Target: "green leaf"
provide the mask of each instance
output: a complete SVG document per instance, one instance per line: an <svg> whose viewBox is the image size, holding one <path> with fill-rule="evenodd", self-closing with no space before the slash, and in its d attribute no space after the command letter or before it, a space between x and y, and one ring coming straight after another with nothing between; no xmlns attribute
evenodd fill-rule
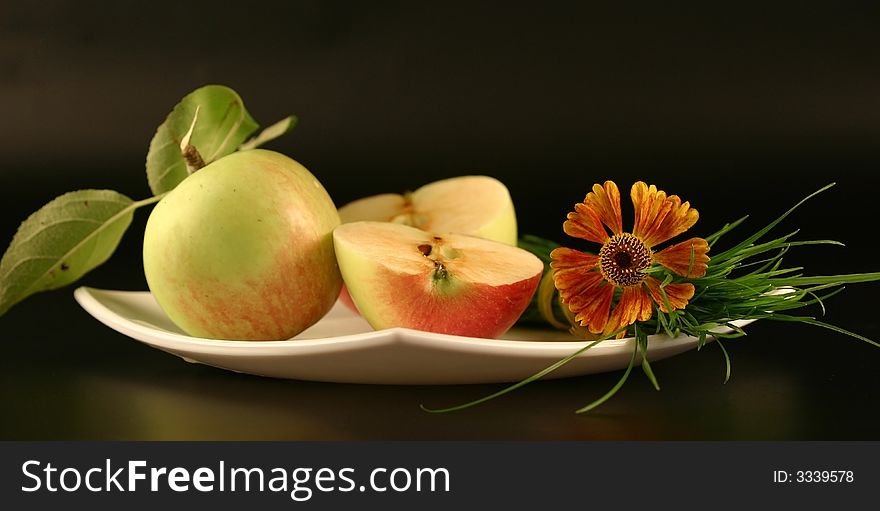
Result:
<svg viewBox="0 0 880 511"><path fill-rule="evenodd" d="M143 203L136 203L129 198L112 190L81 190L61 195L38 210L21 224L0 263L0 315L4 314L10 307L34 293L57 288L71 283L107 260L114 251L132 219L134 209Z"/></svg>
<svg viewBox="0 0 880 511"><path fill-rule="evenodd" d="M208 85L193 91L182 99L159 127L150 144L146 162L146 169L150 187L155 195L170 191L189 175L179 144L192 124L197 108L199 108L199 117L190 141L207 164L233 152L257 129L258 125L246 110L242 100L234 90L221 85Z"/></svg>
<svg viewBox="0 0 880 511"><path fill-rule="evenodd" d="M266 128L260 133L240 146L238 150L247 150L256 148L270 141L280 137L289 132L298 125L298 117L291 115Z"/></svg>

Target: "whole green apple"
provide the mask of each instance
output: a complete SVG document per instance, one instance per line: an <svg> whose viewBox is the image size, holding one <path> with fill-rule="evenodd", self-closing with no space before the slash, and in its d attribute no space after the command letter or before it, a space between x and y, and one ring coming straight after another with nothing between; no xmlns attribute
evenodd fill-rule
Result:
<svg viewBox="0 0 880 511"><path fill-rule="evenodd" d="M255 149L225 156L192 174L159 202L150 215L144 237L143 262L149 288L159 304L172 321L190 335L218 339L249 340L280 340L292 337L319 320L332 306L340 292L341 278L334 254L332 231L340 222L334 203L318 180L299 163L277 152Z"/></svg>

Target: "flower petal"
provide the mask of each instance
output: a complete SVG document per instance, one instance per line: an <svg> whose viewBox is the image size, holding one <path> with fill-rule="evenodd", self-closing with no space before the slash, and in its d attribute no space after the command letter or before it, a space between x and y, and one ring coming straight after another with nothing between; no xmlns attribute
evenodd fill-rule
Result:
<svg viewBox="0 0 880 511"><path fill-rule="evenodd" d="M565 247L558 247L550 252L551 262L551 267L558 270L563 270L573 268L583 268L590 269L594 267L598 264L598 256Z"/></svg>
<svg viewBox="0 0 880 511"><path fill-rule="evenodd" d="M597 334L602 332L608 322L611 303L614 291L614 286L604 281L600 281L600 285L588 291L586 291L572 298L568 305L569 309L575 314L575 319L580 325L588 328L591 333Z"/></svg>
<svg viewBox="0 0 880 511"><path fill-rule="evenodd" d="M586 206L594 210L603 223L615 234L623 232L619 189L613 181L606 181L602 187L598 184L594 184L591 192L586 195L584 202Z"/></svg>
<svg viewBox="0 0 880 511"><path fill-rule="evenodd" d="M648 186L645 182L640 181L633 184L631 191L631 198L633 203L635 216L634 221L633 234L643 240L653 224L661 221L668 213L672 205L666 202L666 194L662 191L658 191L655 185Z"/></svg>
<svg viewBox="0 0 880 511"><path fill-rule="evenodd" d="M598 256L563 247L558 247L551 252L551 267L554 271L554 282L564 301L569 297L579 294L588 288L598 285L597 279L601 280L601 274L592 270L598 265Z"/></svg>
<svg viewBox="0 0 880 511"><path fill-rule="evenodd" d="M684 232L695 224L699 217L698 211L690 207L688 202L682 203L678 196L667 196L665 192L658 190L655 185L648 185L641 181L634 184L631 190L631 197L634 205L635 219L633 234L643 240L645 244L651 247L668 240Z"/></svg>
<svg viewBox="0 0 880 511"><path fill-rule="evenodd" d="M604 228L597 212L590 207L583 203L577 203L573 212L568 213L567 218L563 225L563 229L565 233L571 236L599 243L604 243L610 238Z"/></svg>
<svg viewBox="0 0 880 511"><path fill-rule="evenodd" d="M638 320L643 321L650 319L653 311L651 299L647 291L641 286L631 286L623 288L623 292L617 305L605 326L603 333L608 334L614 331L631 324ZM625 336L626 332L625 330L617 334L617 338L621 338Z"/></svg>
<svg viewBox="0 0 880 511"><path fill-rule="evenodd" d="M674 310L685 308L689 300L694 296L695 289L692 283L671 283L666 285L663 290L672 309L668 310L660 289L661 282L657 279L653 277L649 277L644 280L652 299L657 303L662 312L668 313Z"/></svg>
<svg viewBox="0 0 880 511"><path fill-rule="evenodd" d="M710 258L707 254L710 248L706 240L699 238L692 238L690 239L668 247L653 256L655 261L679 275L690 278L699 278L705 276ZM691 268L691 259L693 251L693 265Z"/></svg>
<svg viewBox="0 0 880 511"><path fill-rule="evenodd" d="M575 316L575 320L582 326L587 327L593 333L598 333L602 331L608 319L614 287L605 282L601 274L593 268L585 270L580 267L562 267L558 268L557 257L561 257L558 261L563 262L568 258L575 260L588 254L575 255L568 252L577 252L570 249L560 250L561 246L550 254L554 259L550 266L554 268L554 282L563 302Z"/></svg>

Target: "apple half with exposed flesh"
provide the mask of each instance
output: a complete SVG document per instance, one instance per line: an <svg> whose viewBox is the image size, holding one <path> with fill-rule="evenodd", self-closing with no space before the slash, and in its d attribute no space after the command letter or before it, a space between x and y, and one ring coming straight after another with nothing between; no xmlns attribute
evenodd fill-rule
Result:
<svg viewBox="0 0 880 511"><path fill-rule="evenodd" d="M517 224L513 203L507 187L497 179L487 176L462 176L433 182L406 194L381 194L360 199L347 204L338 210L342 224L358 221L370 221L389 222L415 227L426 231L443 233L448 232L471 235L512 245L517 245Z"/></svg>
<svg viewBox="0 0 880 511"><path fill-rule="evenodd" d="M540 281L544 266L538 258L527 251L501 243L461 234L435 234L400 224L367 221L344 224L336 228L333 235L336 254L342 276L351 296L364 318L376 329L403 327L426 331L474 337L496 338L509 329L526 309Z"/></svg>
<svg viewBox="0 0 880 511"><path fill-rule="evenodd" d="M427 231L466 234L497 241L515 246L517 242L517 223L514 207L509 191L503 183L491 176L471 175L444 179L422 186L415 191L402 194L386 193L358 199L338 208L342 224L360 221L390 222L414 227ZM344 285L338 299L351 310L359 312Z"/></svg>

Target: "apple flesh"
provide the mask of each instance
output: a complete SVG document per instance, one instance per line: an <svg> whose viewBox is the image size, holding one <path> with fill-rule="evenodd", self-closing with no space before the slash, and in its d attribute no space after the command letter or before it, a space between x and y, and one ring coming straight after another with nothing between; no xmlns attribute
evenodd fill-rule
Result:
<svg viewBox="0 0 880 511"><path fill-rule="evenodd" d="M517 223L512 199L506 186L496 179L486 176L462 176L433 182L406 194L381 194L353 201L339 209L340 218L343 224L358 221L374 221L398 223L433 232L466 234L497 241L515 246L517 242Z"/></svg>
<svg viewBox="0 0 880 511"><path fill-rule="evenodd" d="M456 177L438 181L422 186L414 192L403 194L386 193L359 199L347 204L339 209L341 222L371 221L390 222L415 227L426 231L468 234L516 246L517 242L517 223L513 203L507 187L495 178L477 175ZM359 312L345 286L343 286L338 299L353 312Z"/></svg>
<svg viewBox="0 0 880 511"><path fill-rule="evenodd" d="M474 337L497 338L512 326L528 305L539 283L544 267L539 259L527 251L501 243L461 234L434 234L401 224L365 221L344 224L335 229L333 235L336 253L343 279L352 299L365 319L376 329L403 327L426 331Z"/></svg>
<svg viewBox="0 0 880 511"><path fill-rule="evenodd" d="M175 324L191 335L208 338L242 340L280 340L292 337L319 320L332 306L340 292L341 280L333 249L332 230L340 223L337 211L325 189L309 171L294 160L275 152L257 149L230 154L204 167L186 179L159 202L150 215L145 231L143 253L144 270L150 290L161 307Z"/></svg>

